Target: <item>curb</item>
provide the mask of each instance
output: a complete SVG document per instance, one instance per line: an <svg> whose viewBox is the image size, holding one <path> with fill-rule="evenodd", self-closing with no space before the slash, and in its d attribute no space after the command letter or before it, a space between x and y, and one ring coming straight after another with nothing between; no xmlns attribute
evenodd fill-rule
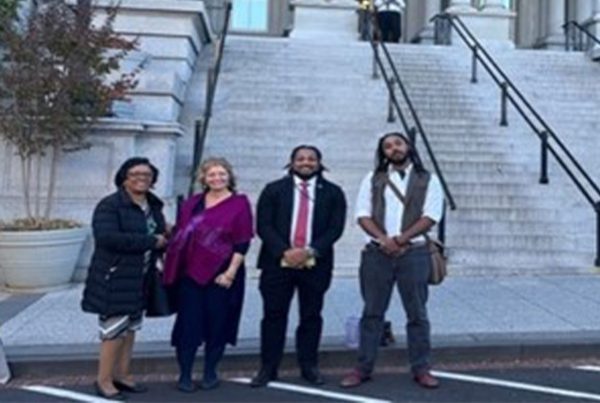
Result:
<svg viewBox="0 0 600 403"><path fill-rule="evenodd" d="M520 334L508 334L503 337L492 335L434 337L432 354L437 364L447 364L491 362L509 362L533 360L586 359L600 359L600 334L596 332L586 332L568 337L566 333ZM95 375L97 368L98 344L86 344L84 345L56 346L45 345L35 346L18 346L6 347L6 355L14 377L46 378L50 373L54 376L72 376ZM173 349L168 342L142 342L135 345L133 364L134 374L176 374L178 370ZM228 349L220 366L222 371L255 373L259 366L259 346L257 338L252 340L241 340L237 347ZM342 369L352 368L356 363L356 350L345 347L338 337L323 340L320 353L320 367L331 369L337 368ZM380 348L377 366L396 367L407 367L407 351L404 341L390 346ZM296 370L295 355L293 348L293 340L288 340L281 370ZM203 349L199 349L199 359Z"/></svg>

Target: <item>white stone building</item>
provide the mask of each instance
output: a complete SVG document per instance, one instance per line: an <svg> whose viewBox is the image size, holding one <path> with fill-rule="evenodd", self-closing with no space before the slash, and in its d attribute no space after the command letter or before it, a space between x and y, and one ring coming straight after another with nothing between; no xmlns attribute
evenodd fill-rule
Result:
<svg viewBox="0 0 600 403"><path fill-rule="evenodd" d="M292 144L309 139L330 151L344 138L327 137L327 133L341 133L353 139L352 129L371 130L367 147L372 148L373 136L385 128L384 117L372 127L363 125L358 115L365 109L365 119L372 119L384 107L379 104L353 111L356 122L328 130L339 123L328 121L327 113L344 114L353 104L336 106L334 111L325 110L339 98L359 96L385 104L386 94L382 89L363 90L361 86L367 86L371 55L367 44L358 42L355 0L233 0L233 9L223 71L206 144L206 152L222 154L232 159L246 180L246 189L254 199L262 184L278 175ZM115 28L124 34L139 37L141 48L127 59L123 69L141 68L140 83L128 102L115 105L117 116L102 122L94 132L92 149L66 156L61 166L56 215L89 222L92 210L99 198L113 190L112 177L122 161L133 155L147 155L162 171L156 191L167 202L170 218L174 215L176 195L187 192L192 162L196 121L203 115L207 70L212 60L216 41L223 22L225 0L123 0ZM428 70L440 59L465 67L471 59L466 54L432 45L434 34L430 18L444 10L461 16L484 43L498 45L509 66L542 66L551 54L555 58L567 57L566 62L589 73L594 69L583 56L576 61L564 51L565 39L562 24L574 19L594 33L600 26L600 0L494 0L480 1L458 0L405 0L407 4L402 21L404 45L397 45L396 56L410 55L415 63L406 65L417 92L433 91L430 85L420 83L456 75L454 71ZM0 220L21 214L18 165L9 148L0 143ZM360 169L353 171L354 154L333 160L333 175L348 187L350 201L358 178L371 161L371 151L360 160ZM494 263L492 258L478 260L477 253L484 252L495 239L482 246L450 241L449 245L455 244L465 272L484 261ZM430 127L437 127L441 113L447 113L450 121L457 110L433 111L435 101L421 100L421 106ZM456 102L471 106L484 98L471 99L466 93L468 86L438 91L454 91ZM359 246L361 234L354 228L346 234L344 248L354 252ZM594 90L589 86L572 100L587 107ZM516 268L544 269L535 265L524 251ZM592 254L588 249L582 250L573 266L580 267ZM357 256L353 255L342 263L347 272L352 272ZM512 62L512 48L541 49L517 54ZM256 160L271 153L277 156L271 164ZM80 267L85 267L91 244L82 255ZM349 93L340 78L347 79L356 91ZM293 135L304 129L313 131L315 136ZM95 5L101 10L109 0L98 0ZM483 233L493 236L495 228L484 227ZM465 185L457 177L452 182L458 188ZM598 128L599 122L593 120L586 129ZM499 267L511 267L511 262L497 262ZM279 55L295 61L288 65ZM540 252L530 245L532 256ZM311 95L306 92L318 82ZM282 138L272 138L277 130ZM251 135L253 142L242 142Z"/></svg>

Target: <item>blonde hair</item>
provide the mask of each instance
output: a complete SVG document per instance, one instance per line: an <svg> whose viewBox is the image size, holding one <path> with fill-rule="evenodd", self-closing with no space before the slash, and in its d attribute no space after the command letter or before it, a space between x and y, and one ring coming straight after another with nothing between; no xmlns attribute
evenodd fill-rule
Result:
<svg viewBox="0 0 600 403"><path fill-rule="evenodd" d="M208 191L208 185L206 184L205 177L209 169L213 167L218 166L224 168L227 172L229 176L229 182L227 186L230 191L235 192L236 190L236 179L234 174L232 165L223 157L209 157L202 162L198 168L196 175L197 182L202 186L203 191Z"/></svg>

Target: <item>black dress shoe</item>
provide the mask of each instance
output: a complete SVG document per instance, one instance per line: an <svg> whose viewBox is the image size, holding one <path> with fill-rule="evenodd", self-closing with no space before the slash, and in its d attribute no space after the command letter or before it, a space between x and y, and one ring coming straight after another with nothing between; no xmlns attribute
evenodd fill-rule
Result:
<svg viewBox="0 0 600 403"><path fill-rule="evenodd" d="M309 368L303 368L301 371L301 377L309 383L316 386L323 385L325 382L319 371L317 367L313 367Z"/></svg>
<svg viewBox="0 0 600 403"><path fill-rule="evenodd" d="M180 379L177 383L177 389L182 392L187 393L193 393L197 391L198 387L194 384L192 380L182 380Z"/></svg>
<svg viewBox="0 0 600 403"><path fill-rule="evenodd" d="M110 394L105 392L100 386L97 382L94 382L94 388L97 395L105 399L113 400L118 401L125 401L127 396L123 395L119 390L115 393Z"/></svg>
<svg viewBox="0 0 600 403"><path fill-rule="evenodd" d="M136 383L132 385L127 384L117 380L116 379L113 383L113 384L118 390L122 392L135 393L144 393L148 391L148 388L142 384Z"/></svg>
<svg viewBox="0 0 600 403"><path fill-rule="evenodd" d="M277 379L277 375L275 371L271 370L267 370L266 368L261 368L255 377L250 381L250 386L254 388L263 387L267 385L269 381L273 381Z"/></svg>
<svg viewBox="0 0 600 403"><path fill-rule="evenodd" d="M215 389L220 386L220 381L218 377L214 377L216 378L202 379L200 387L204 390L210 390Z"/></svg>

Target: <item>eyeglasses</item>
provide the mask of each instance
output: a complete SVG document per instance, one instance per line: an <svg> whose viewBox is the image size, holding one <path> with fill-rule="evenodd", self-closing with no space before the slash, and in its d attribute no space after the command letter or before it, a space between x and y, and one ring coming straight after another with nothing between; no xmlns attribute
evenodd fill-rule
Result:
<svg viewBox="0 0 600 403"><path fill-rule="evenodd" d="M136 179L149 179L153 178L153 174L151 173L139 172L133 172L135 173L130 173L126 176L129 178Z"/></svg>

